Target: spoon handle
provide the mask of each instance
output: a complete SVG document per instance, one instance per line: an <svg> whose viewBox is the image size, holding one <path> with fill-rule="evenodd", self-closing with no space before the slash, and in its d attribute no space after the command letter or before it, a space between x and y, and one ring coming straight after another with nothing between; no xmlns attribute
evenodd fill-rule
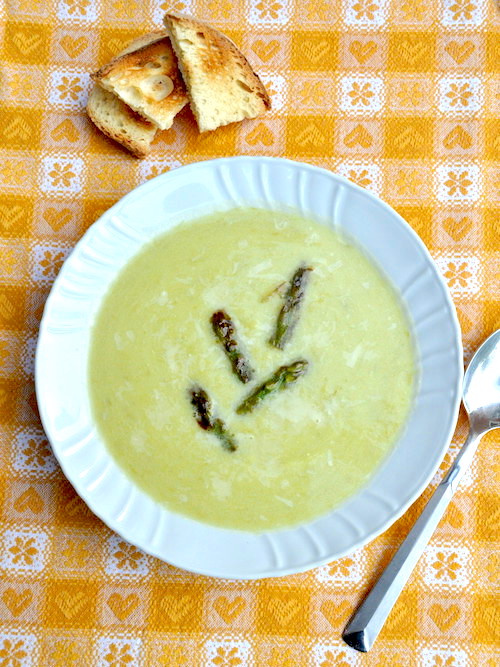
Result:
<svg viewBox="0 0 500 667"><path fill-rule="evenodd" d="M366 652L371 648L414 568L446 510L460 480L470 464L482 434L471 432L444 479L438 486L407 536L374 586L350 620L343 633L342 637L345 642L356 650Z"/></svg>

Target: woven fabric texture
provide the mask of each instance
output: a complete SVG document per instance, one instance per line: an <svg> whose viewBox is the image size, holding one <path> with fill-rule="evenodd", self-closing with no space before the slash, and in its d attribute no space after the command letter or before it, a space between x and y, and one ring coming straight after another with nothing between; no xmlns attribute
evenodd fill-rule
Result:
<svg viewBox="0 0 500 667"><path fill-rule="evenodd" d="M361 656L340 641L342 627L421 510L430 490L387 532L353 555L302 575L254 582L224 581L193 575L168 566L127 544L92 515L62 475L40 426L34 391L34 353L43 304L55 275L76 241L100 214L136 185L160 173L194 161L239 154L283 156L324 166L349 178L386 199L422 237L448 282L461 321L466 359L487 335L500 326L500 11L493 0L41 0L6 0L0 8L1 38L0 77L0 667L80 666L333 667L498 667L500 663L500 437L493 433L484 439L476 459L371 653ZM240 45L270 91L274 109L263 117L199 136L190 109L183 110L170 131L160 134L148 159L138 161L95 129L84 114L91 73L138 35L159 27L165 10L180 10L210 21ZM463 413L440 475L467 434Z"/></svg>

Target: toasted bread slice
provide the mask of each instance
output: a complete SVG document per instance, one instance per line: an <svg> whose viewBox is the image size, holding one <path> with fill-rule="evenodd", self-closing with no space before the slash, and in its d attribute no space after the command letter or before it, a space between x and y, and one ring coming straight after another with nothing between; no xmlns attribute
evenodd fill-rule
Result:
<svg viewBox="0 0 500 667"><path fill-rule="evenodd" d="M132 109L163 130L171 127L175 115L187 104L188 100L184 84L177 65L177 60L168 37L164 35L136 49L119 56L91 76L102 87L116 95Z"/></svg>
<svg viewBox="0 0 500 667"><path fill-rule="evenodd" d="M248 62L231 40L205 23L192 18L175 14L166 14L164 19L187 89L192 109L201 132L214 129L221 126L247 118L254 118L271 106L270 99L261 81Z"/></svg>
<svg viewBox="0 0 500 667"><path fill-rule="evenodd" d="M113 94L96 84L90 92L87 104L87 112L91 120L104 134L120 143L137 157L144 157L149 154L152 142L157 132L157 127L132 110L123 102Z"/></svg>
<svg viewBox="0 0 500 667"><path fill-rule="evenodd" d="M137 157L144 157L149 154L151 143L155 136L157 127L132 110L117 97L96 84L89 94L87 109L88 115L94 123L104 134L120 143ZM124 50L120 52L119 57L165 37L165 31L157 31L140 36L131 42Z"/></svg>

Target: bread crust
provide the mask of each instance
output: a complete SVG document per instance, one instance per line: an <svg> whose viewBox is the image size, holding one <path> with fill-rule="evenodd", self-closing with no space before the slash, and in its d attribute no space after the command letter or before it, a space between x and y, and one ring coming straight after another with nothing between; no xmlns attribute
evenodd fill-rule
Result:
<svg viewBox="0 0 500 667"><path fill-rule="evenodd" d="M116 96L95 84L89 95L87 106L87 113L92 121L105 135L121 144L135 156L141 158L147 157L151 149L151 145L157 130L156 126L143 118L131 109Z"/></svg>

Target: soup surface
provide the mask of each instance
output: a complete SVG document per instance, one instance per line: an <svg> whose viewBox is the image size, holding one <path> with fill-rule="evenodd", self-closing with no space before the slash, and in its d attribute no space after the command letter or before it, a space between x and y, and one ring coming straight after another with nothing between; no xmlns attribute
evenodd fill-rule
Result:
<svg viewBox="0 0 500 667"><path fill-rule="evenodd" d="M101 435L116 461L145 492L175 511L214 525L256 531L295 525L327 512L363 487L391 449L407 417L414 389L414 353L406 317L395 293L380 272L361 251L330 228L292 214L248 208L219 213L177 226L148 245L124 267L105 297L93 328L89 368L92 411ZM290 281L300 266L311 268L299 308L296 327L282 350L269 343L276 329L278 315L290 293ZM255 375L245 385L233 371L229 359L212 328L211 316L221 309L230 316L243 351ZM245 414L235 411L252 390L273 376L276 370L300 359L307 362L305 373L280 390L272 391ZM237 449L230 451L213 429L205 430L199 426L191 401L193 387L203 389Z"/></svg>

